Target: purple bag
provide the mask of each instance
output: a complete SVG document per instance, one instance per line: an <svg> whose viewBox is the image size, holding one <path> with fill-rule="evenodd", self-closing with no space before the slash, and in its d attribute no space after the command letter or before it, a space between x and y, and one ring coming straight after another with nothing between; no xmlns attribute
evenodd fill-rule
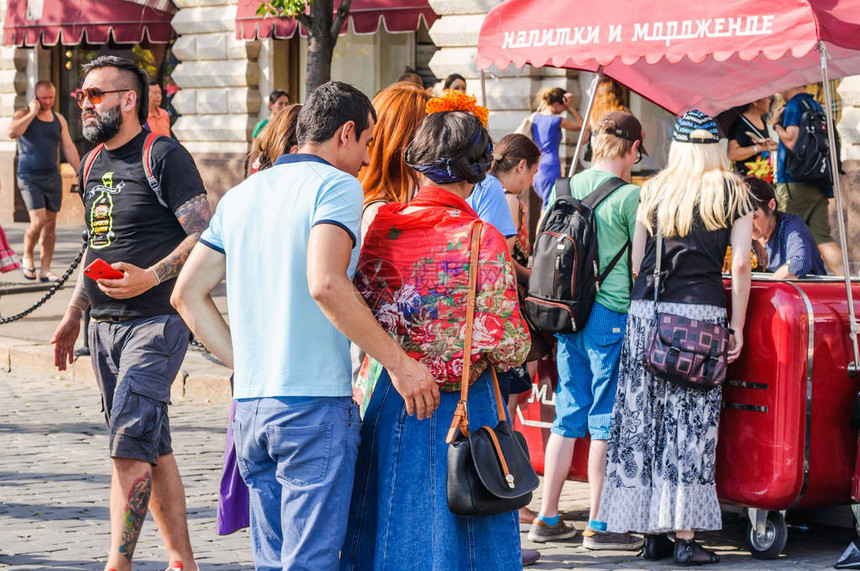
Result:
<svg viewBox="0 0 860 571"><path fill-rule="evenodd" d="M659 292L662 251L662 233L658 227L654 287L655 320L650 334L643 366L655 376L682 387L705 391L711 390L721 385L725 380L728 363L727 358L730 329L717 324L668 313L658 313L657 308Z"/></svg>
<svg viewBox="0 0 860 571"><path fill-rule="evenodd" d="M656 376L681 386L706 391L715 388L724 382L726 375L729 330L721 325L688 318L667 313L658 313L657 321L652 330L648 344L645 362L645 368Z"/></svg>
<svg viewBox="0 0 860 571"><path fill-rule="evenodd" d="M216 522L217 535L226 535L249 526L250 511L249 504L249 491L238 470L236 454L232 431L232 424L235 414L236 402L233 401L229 417L224 463L220 488Z"/></svg>

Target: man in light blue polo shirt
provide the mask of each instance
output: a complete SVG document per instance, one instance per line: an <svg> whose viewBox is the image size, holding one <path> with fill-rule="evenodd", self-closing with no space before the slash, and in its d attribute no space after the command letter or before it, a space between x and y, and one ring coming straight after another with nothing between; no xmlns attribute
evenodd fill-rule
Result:
<svg viewBox="0 0 860 571"><path fill-rule="evenodd" d="M200 341L234 371L234 395L237 405L233 428L239 469L251 493L251 538L257 570L335 570L345 533L361 422L352 399L349 338L391 371L394 384L406 402L407 412L428 418L439 403L438 389L426 367L408 356L379 325L351 282L357 261L363 191L354 175L368 161L367 150L376 116L368 97L348 84L330 82L316 89L300 112L297 125L298 153L280 157L271 169L257 173L227 193L177 281L172 301ZM226 275L230 328L214 305L210 294Z"/></svg>

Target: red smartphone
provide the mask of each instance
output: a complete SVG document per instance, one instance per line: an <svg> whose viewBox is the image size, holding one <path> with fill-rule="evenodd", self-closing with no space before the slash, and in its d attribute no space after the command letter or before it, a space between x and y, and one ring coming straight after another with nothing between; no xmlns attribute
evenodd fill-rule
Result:
<svg viewBox="0 0 860 571"><path fill-rule="evenodd" d="M120 279L124 277L124 272L115 269L102 259L98 258L84 269L84 274L88 277L94 280L103 279Z"/></svg>

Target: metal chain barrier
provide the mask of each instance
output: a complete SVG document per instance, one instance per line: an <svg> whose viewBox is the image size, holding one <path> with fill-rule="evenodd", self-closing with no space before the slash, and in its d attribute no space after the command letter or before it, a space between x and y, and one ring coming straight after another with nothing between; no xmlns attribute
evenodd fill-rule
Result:
<svg viewBox="0 0 860 571"><path fill-rule="evenodd" d="M65 283L74 272L80 263L86 250L87 242L84 241L80 251L67 269L63 274L51 287L40 300L24 311L8 317L0 318L0 325L13 322L26 317L47 302ZM211 354L205 346L198 340L192 337L190 344L193 348L207 354Z"/></svg>
<svg viewBox="0 0 860 571"><path fill-rule="evenodd" d="M9 317L0 318L0 324L4 324L13 322L27 316L40 307L50 299L65 283L74 272L80 263L86 250L87 242L84 241L80 251L77 256L68 268L58 280L51 287L42 298L29 308L19 313Z"/></svg>

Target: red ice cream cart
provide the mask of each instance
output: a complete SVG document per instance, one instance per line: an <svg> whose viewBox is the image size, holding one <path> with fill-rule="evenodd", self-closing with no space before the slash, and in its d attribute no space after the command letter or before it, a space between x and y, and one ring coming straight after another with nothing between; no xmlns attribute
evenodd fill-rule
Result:
<svg viewBox="0 0 860 571"><path fill-rule="evenodd" d="M722 502L750 508L749 541L753 554L762 558L775 558L786 544L787 528L781 512L791 508L840 505L852 502L852 477L855 477L855 502L860 496L860 474L854 475L858 432L850 426L852 408L860 387L860 377L849 374L852 351L844 282L835 278L783 281L757 275L753 280L745 336L745 349L740 359L730 366L724 390L718 443L716 476L718 496ZM554 389L557 378L554 361L546 359L538 363L538 379L531 392L523 394L514 424L525 434L536 470L543 471L543 453L554 414ZM569 479L587 480L587 441L576 441ZM855 296L860 296L860 282L852 284ZM756 523L765 528L760 537L756 530Z"/></svg>
<svg viewBox="0 0 860 571"><path fill-rule="evenodd" d="M630 2L626 0L582 0L573 11L568 4L546 0L507 0L487 14L480 33L477 58L479 69L521 67L526 64L589 70L597 73L591 92L592 103L599 78L605 74L675 114L694 108L713 114L801 84L823 81L827 109L833 109L829 78L860 74L860 0L729 0L719 3ZM755 557L773 558L783 549L787 533L781 512L790 508L850 504L853 478L856 502L860 497L860 474L854 476L858 431L850 426L851 409L860 388L860 366L854 298L860 294L860 282L834 278L785 281L756 276L751 289L743 356L730 368L724 394L716 467L717 489L721 501L749 508L749 543ZM553 416L555 365L548 360L539 363L538 382L523 400L516 421L528 438L535 468L542 470L545 444ZM569 477L585 480L587 443L578 441ZM834 183L844 267L849 268L839 180ZM828 112L829 133L836 131ZM831 156L833 171L838 172L835 156ZM582 146L581 135L573 164Z"/></svg>

